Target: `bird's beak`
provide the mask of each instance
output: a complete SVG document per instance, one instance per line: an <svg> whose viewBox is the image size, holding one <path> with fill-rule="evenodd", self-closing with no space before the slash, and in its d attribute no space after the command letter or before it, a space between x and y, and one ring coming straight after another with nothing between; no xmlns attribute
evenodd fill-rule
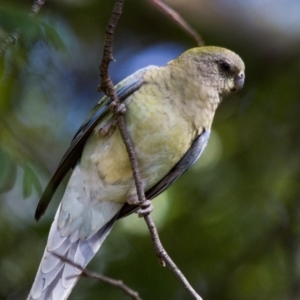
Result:
<svg viewBox="0 0 300 300"><path fill-rule="evenodd" d="M234 84L236 91L241 90L244 84L245 76L244 72L240 72L239 74L235 76L234 80Z"/></svg>

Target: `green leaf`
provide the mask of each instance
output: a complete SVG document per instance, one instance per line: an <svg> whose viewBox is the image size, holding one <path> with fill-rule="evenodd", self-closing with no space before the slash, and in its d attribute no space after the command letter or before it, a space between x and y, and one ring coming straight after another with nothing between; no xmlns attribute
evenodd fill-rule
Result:
<svg viewBox="0 0 300 300"><path fill-rule="evenodd" d="M26 198L32 195L33 189L35 189L39 195L40 194L42 193L42 187L40 182L32 168L27 165L23 166L24 170L23 181L23 197Z"/></svg>

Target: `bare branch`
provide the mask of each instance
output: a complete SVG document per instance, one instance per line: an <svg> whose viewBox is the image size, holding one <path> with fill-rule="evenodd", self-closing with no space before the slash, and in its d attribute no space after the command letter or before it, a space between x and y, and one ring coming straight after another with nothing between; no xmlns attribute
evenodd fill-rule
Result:
<svg viewBox="0 0 300 300"><path fill-rule="evenodd" d="M31 7L31 14L34 15L38 14L40 10L44 4L45 2L45 0L34 0L34 2Z"/></svg>
<svg viewBox="0 0 300 300"><path fill-rule="evenodd" d="M163 12L176 22L181 28L195 40L198 46L203 46L204 42L202 38L199 33L188 24L178 13L165 3L160 0L150 0L150 2L151 2Z"/></svg>
<svg viewBox="0 0 300 300"><path fill-rule="evenodd" d="M119 18L122 12L122 6L125 0L117 0L114 7L113 12L106 29L106 37L102 62L99 68L100 71L101 83L98 87L98 91L103 90L112 100L115 106L115 113L119 129L127 150L130 160L137 191L138 199L141 204L146 202L144 191L138 165L137 157L133 147L133 143L128 133L123 114L119 113L120 109L120 102L108 71L109 64L113 59L113 52L112 48L113 42L114 30L117 24ZM158 235L158 232L150 214L146 214L144 218L150 232L153 244L157 255L162 265L167 265L170 269L177 277L190 294L197 300L203 300L196 292L176 265L169 256L163 247Z"/></svg>
<svg viewBox="0 0 300 300"><path fill-rule="evenodd" d="M198 300L202 300L201 296L197 293L187 280L184 275L170 257L164 248L161 242L155 225L150 214L144 217L144 218L148 227L150 232L153 245L160 262L163 262L163 266L165 264L176 276L180 281L188 292L189 292L191 296Z"/></svg>
<svg viewBox="0 0 300 300"><path fill-rule="evenodd" d="M113 9L112 14L107 26L105 34L105 41L102 61L99 67L101 82L97 89L99 91L104 91L106 95L110 96L115 103L119 103L118 98L113 85L111 78L110 78L108 70L110 62L113 61L113 52L112 48L113 46L113 42L114 30L116 26L122 11L124 0L117 0Z"/></svg>
<svg viewBox="0 0 300 300"><path fill-rule="evenodd" d="M12 33L7 36L0 44L0 58L1 58L9 47L17 43L21 35L21 29L15 29ZM35 0L31 7L31 10L29 14L31 17L37 14L39 14L38 13L45 2L45 0Z"/></svg>
<svg viewBox="0 0 300 300"><path fill-rule="evenodd" d="M16 43L17 43L18 40L20 36L20 30L15 30L1 42L0 47L0 58L2 57L8 48Z"/></svg>
<svg viewBox="0 0 300 300"><path fill-rule="evenodd" d="M134 300L142 300L142 299L137 292L133 290L125 284L124 284L122 280L116 280L106 276L93 272L83 268L78 264L77 264L65 257L57 254L56 253L52 253L54 256L60 259L64 262L73 266L81 271L81 276L83 276L95 279L103 282L118 288L123 291L123 292Z"/></svg>

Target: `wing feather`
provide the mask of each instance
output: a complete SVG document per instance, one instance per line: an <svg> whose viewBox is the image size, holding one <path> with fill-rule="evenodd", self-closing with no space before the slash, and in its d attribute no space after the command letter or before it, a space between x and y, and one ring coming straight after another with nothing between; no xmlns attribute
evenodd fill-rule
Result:
<svg viewBox="0 0 300 300"><path fill-rule="evenodd" d="M172 169L167 175L154 186L149 190L145 193L146 199L151 200L156 197L164 191L176 180L195 163L202 153L206 145L209 138L210 132L205 130L195 139L190 148L187 152L182 158ZM118 219L122 218L136 211L140 207L137 205L130 205L127 203L125 203L120 212Z"/></svg>
<svg viewBox="0 0 300 300"><path fill-rule="evenodd" d="M45 189L38 204L35 214L35 219L39 220L46 210L58 186L70 169L74 167L80 158L84 146L87 139L95 127L110 111L111 99L106 96L104 96L95 107L91 114L76 133L69 147L59 164L57 169ZM120 101L125 101L127 97L139 89L143 83L143 75L145 71L154 67L152 66L140 70L122 81L115 87Z"/></svg>

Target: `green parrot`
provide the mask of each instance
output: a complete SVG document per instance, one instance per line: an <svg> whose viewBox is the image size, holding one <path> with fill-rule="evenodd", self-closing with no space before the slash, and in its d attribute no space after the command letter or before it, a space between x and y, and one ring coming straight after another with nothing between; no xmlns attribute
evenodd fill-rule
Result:
<svg viewBox="0 0 300 300"><path fill-rule="evenodd" d="M213 119L216 109L224 95L240 90L243 86L245 77L245 67L241 58L232 51L220 47L206 46L190 49L163 67L150 66L136 72L122 81L115 87L120 100L126 107L125 120L128 132L133 141L146 198L151 200L165 190L190 167L194 164L207 144ZM115 221L139 209L135 185L127 151L110 108L112 101L109 97L104 96L77 132L70 146L45 190L38 205L35 216L37 221L45 211L58 185L69 170L73 170L50 230L47 245L28 299L60 300L67 299L80 276L81 271L51 254L55 253L64 256L85 268L98 250L110 231Z"/></svg>

